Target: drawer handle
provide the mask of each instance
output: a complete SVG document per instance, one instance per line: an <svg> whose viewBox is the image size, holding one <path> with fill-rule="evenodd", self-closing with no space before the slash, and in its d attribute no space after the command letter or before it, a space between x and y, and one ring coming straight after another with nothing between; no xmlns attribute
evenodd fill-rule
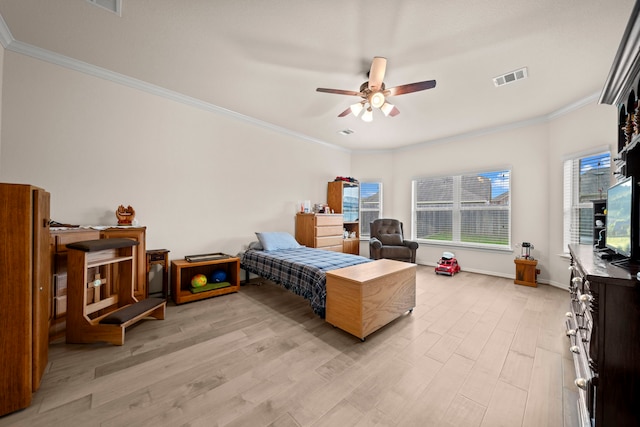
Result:
<svg viewBox="0 0 640 427"><path fill-rule="evenodd" d="M574 277L572 280L572 281L575 285L579 285L582 281L582 278L580 277Z"/></svg>
<svg viewBox="0 0 640 427"><path fill-rule="evenodd" d="M577 387L583 390L586 390L587 386L587 381L583 378L576 378L574 382Z"/></svg>
<svg viewBox="0 0 640 427"><path fill-rule="evenodd" d="M579 347L574 345L569 348L570 351L575 354L579 354L580 350L579 352Z"/></svg>
<svg viewBox="0 0 640 427"><path fill-rule="evenodd" d="M565 315L565 317L570 318L574 317L573 316L573 313L571 312L566 312Z"/></svg>
<svg viewBox="0 0 640 427"><path fill-rule="evenodd" d="M574 329L570 329L566 331L566 335L569 336L575 336L576 334L576 330Z"/></svg>

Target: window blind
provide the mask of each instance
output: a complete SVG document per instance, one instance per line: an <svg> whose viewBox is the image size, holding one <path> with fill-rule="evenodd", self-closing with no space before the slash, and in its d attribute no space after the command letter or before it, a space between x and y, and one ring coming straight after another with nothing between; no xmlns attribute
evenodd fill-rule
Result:
<svg viewBox="0 0 640 427"><path fill-rule="evenodd" d="M593 225L593 200L605 200L610 182L610 152L601 153L568 159L564 161L563 182L563 251L568 252L568 244L594 244Z"/></svg>
<svg viewBox="0 0 640 427"><path fill-rule="evenodd" d="M416 179L413 181L414 213L414 238L421 240L444 242L469 246L510 248L510 170L501 170L492 172Z"/></svg>
<svg viewBox="0 0 640 427"><path fill-rule="evenodd" d="M360 237L370 237L370 224L374 219L382 218L382 183L378 182L360 182Z"/></svg>

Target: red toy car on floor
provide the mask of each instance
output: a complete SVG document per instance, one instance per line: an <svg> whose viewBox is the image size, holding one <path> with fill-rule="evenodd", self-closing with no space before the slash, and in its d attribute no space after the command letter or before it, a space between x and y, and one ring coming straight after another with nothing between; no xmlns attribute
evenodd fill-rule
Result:
<svg viewBox="0 0 640 427"><path fill-rule="evenodd" d="M435 268L435 274L442 274L452 276L456 273L460 271L460 267L454 254L448 252L444 252L442 258L440 258Z"/></svg>

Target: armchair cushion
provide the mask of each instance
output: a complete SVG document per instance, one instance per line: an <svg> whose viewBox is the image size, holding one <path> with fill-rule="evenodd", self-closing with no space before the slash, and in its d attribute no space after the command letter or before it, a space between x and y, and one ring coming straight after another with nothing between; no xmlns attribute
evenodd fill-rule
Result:
<svg viewBox="0 0 640 427"><path fill-rule="evenodd" d="M412 253L411 249L406 246L400 245L402 246L383 246L381 250L381 254L382 258L401 260L412 259Z"/></svg>
<svg viewBox="0 0 640 427"><path fill-rule="evenodd" d="M400 234L395 233L397 234L379 234L379 239L383 245L385 245L398 246L403 245L403 236Z"/></svg>

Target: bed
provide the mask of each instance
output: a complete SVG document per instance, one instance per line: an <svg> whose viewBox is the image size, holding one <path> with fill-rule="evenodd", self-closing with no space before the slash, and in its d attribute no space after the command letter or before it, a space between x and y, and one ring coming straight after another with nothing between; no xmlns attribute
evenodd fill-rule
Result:
<svg viewBox="0 0 640 427"><path fill-rule="evenodd" d="M309 301L314 312L322 318L325 319L326 295L326 272L332 270L373 261L366 257L301 246L293 243L291 247L284 245L277 245L265 248L260 245L250 245L249 249L239 255L241 268L248 272L252 273L274 282Z"/></svg>

